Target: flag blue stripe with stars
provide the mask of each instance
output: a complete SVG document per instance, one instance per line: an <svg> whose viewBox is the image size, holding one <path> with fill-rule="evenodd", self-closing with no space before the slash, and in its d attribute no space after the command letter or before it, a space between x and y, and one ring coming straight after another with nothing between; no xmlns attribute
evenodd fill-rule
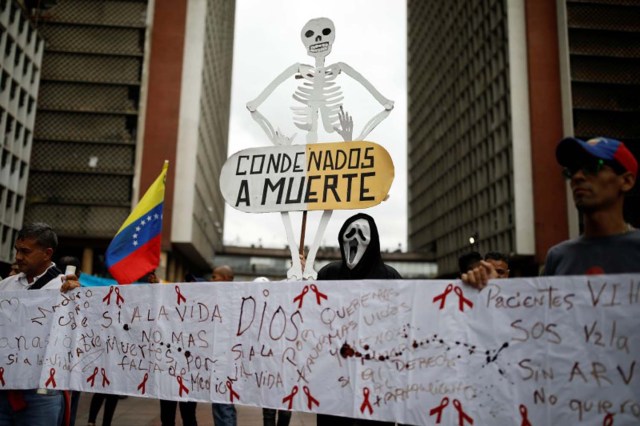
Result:
<svg viewBox="0 0 640 426"><path fill-rule="evenodd" d="M119 232L114 238L107 249L106 256L106 265L110 267L135 252L135 251L160 234L162 230L162 219L163 203L160 203L140 218Z"/></svg>

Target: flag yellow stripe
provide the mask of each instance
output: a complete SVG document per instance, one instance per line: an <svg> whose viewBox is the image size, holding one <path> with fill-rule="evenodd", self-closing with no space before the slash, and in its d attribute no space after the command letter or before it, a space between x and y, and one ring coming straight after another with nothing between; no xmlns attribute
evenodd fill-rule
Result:
<svg viewBox="0 0 640 426"><path fill-rule="evenodd" d="M168 168L169 162L165 161L162 171L158 177L149 188L137 205L118 231L118 233L147 213L159 204L163 202L164 198L165 180Z"/></svg>

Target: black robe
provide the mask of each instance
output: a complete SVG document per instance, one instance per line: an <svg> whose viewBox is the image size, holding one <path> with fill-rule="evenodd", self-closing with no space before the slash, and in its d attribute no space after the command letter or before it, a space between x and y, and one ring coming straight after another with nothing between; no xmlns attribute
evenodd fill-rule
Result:
<svg viewBox="0 0 640 426"><path fill-rule="evenodd" d="M401 275L393 268L383 263L380 251L380 243L377 227L372 217L366 214L360 213L348 218L339 231L338 240L341 251L342 260L329 263L318 272L318 280L354 280L377 279L402 279ZM359 219L364 219L368 221L370 228L370 241L363 256L353 269L349 269L346 263L348 255L345 250L342 238L350 224ZM319 414L317 414L317 426L376 426L395 425L393 423L362 419L358 419Z"/></svg>
<svg viewBox="0 0 640 426"><path fill-rule="evenodd" d="M379 236L376 224L372 217L366 214L360 213L348 218L341 228L338 235L338 240L341 251L342 260L332 262L323 267L318 273L317 280L352 280L375 279L402 279L401 275L393 268L383 263L380 251L380 245ZM349 269L346 263L346 259L348 255L345 251L342 238L350 224L359 219L365 219L369 223L371 234L371 240L362 258L353 269Z"/></svg>

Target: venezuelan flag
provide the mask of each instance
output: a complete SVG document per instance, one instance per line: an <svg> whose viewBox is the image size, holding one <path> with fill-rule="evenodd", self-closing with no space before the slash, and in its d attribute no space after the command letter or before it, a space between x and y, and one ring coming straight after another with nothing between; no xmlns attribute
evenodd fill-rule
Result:
<svg viewBox="0 0 640 426"><path fill-rule="evenodd" d="M129 284L144 275L154 270L159 265L160 255L164 195L165 191L165 180L168 168L168 161L165 161L162 172L149 188L143 197L115 235L106 252L106 263L109 271L119 284Z"/></svg>

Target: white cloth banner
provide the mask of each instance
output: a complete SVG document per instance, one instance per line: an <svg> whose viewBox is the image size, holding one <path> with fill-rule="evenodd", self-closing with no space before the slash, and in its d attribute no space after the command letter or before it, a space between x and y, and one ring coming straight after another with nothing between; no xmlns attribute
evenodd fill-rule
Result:
<svg viewBox="0 0 640 426"><path fill-rule="evenodd" d="M640 418L640 314L640 275L497 280L480 293L455 281L337 281L251 283L206 283L82 288L64 295L56 291L0 292L0 389L57 388L178 400L214 401L400 422L405 424L490 425L532 425L567 424L610 425L637 424Z"/></svg>

